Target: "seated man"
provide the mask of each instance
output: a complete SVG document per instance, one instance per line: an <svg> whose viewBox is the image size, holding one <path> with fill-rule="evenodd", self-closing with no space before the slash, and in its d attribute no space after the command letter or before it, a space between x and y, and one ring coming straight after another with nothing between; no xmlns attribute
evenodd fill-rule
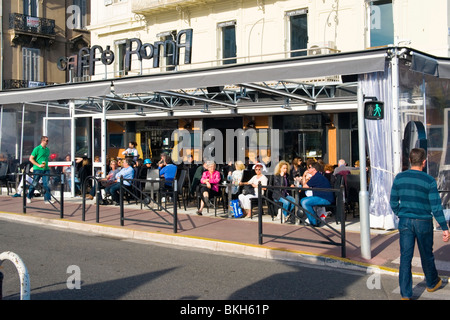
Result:
<svg viewBox="0 0 450 320"><path fill-rule="evenodd" d="M122 163L122 168L115 176L115 183L105 188L106 195L111 194L112 198L116 205L120 205L120 179L133 179L134 177L134 172L133 163L132 159L125 159ZM129 181L124 180L123 183L124 186L129 186L131 185Z"/></svg>
<svg viewBox="0 0 450 320"><path fill-rule="evenodd" d="M166 155L165 158L164 165L160 170L160 178L164 179L165 180L164 187L166 189L171 189L172 187L172 183L175 178L177 171L177 166L173 164L171 159L169 155Z"/></svg>
<svg viewBox="0 0 450 320"><path fill-rule="evenodd" d="M333 192L322 191L318 191L312 190L312 196L308 196L301 199L301 206L306 210L306 214L308 218L308 223L315 226L319 225L320 221L315 214L313 207L319 205L331 205L334 201L334 196ZM310 165L309 165L307 169L311 176L309 180L303 182L303 188L331 188L330 182L320 173L321 165L316 162Z"/></svg>

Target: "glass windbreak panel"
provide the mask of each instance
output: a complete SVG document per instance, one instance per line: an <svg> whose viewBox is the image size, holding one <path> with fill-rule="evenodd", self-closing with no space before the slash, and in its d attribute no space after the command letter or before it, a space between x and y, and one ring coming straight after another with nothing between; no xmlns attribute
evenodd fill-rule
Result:
<svg viewBox="0 0 450 320"><path fill-rule="evenodd" d="M450 190L450 182L449 130L450 121L449 123L450 106L448 97L450 93L449 92L450 81L446 79L442 79L426 75L425 78L426 87L425 91L426 101L426 128L428 147L428 173L439 180L444 185L438 186L440 190ZM450 194L447 196L450 198Z"/></svg>
<svg viewBox="0 0 450 320"><path fill-rule="evenodd" d="M75 147L75 157L84 157L91 158L92 154L91 153L91 118L78 118L75 122L75 130L76 134Z"/></svg>
<svg viewBox="0 0 450 320"><path fill-rule="evenodd" d="M47 135L49 139L49 143L48 146L50 150L51 154L51 161L65 161L66 156L70 155L71 141L71 119L47 119Z"/></svg>
<svg viewBox="0 0 450 320"><path fill-rule="evenodd" d="M26 105L25 110L24 117L23 140L23 146L22 161L28 161L30 155L33 149L40 143L40 139L43 133L43 122L42 120L45 116L45 107L33 106Z"/></svg>
<svg viewBox="0 0 450 320"><path fill-rule="evenodd" d="M236 63L237 59L229 59L231 58L235 58L237 53L236 46L236 34L235 25L229 25L231 26L226 26L222 28L222 33L223 41L222 45L223 51L223 55L222 59L227 59L223 61L223 64L232 64Z"/></svg>
<svg viewBox="0 0 450 320"><path fill-rule="evenodd" d="M2 113L1 134L1 139L0 152L3 158L7 158L9 160L14 160L19 159L20 155L20 151L21 123L21 113L19 108L16 109L12 108L4 108Z"/></svg>
<svg viewBox="0 0 450 320"><path fill-rule="evenodd" d="M302 14L298 15L294 15L290 17L290 51L296 50L307 49L308 39L307 16L307 14ZM297 52L292 52L290 57L302 56L306 56L308 51L304 50Z"/></svg>
<svg viewBox="0 0 450 320"><path fill-rule="evenodd" d="M93 132L94 130L93 137L93 144L94 166L101 166L101 142L102 144L101 137L102 137L101 132L101 119L94 119L93 122L93 127L94 125Z"/></svg>
<svg viewBox="0 0 450 320"><path fill-rule="evenodd" d="M372 1L370 4L370 47L374 47L383 46L391 44L394 44L394 28L393 19L392 4L392 0L387 1Z"/></svg>

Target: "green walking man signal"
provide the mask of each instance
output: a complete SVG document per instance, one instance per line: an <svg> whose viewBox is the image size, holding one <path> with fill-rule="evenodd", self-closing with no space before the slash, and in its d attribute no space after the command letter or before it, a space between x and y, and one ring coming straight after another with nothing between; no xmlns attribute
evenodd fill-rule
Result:
<svg viewBox="0 0 450 320"><path fill-rule="evenodd" d="M364 115L365 119L372 120L380 120L384 118L384 102L380 101L366 101L364 107Z"/></svg>

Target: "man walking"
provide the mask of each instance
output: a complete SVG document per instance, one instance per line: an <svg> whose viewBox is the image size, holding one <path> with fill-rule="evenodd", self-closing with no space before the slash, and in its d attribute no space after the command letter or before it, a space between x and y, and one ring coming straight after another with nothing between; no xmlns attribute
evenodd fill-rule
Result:
<svg viewBox="0 0 450 320"><path fill-rule="evenodd" d="M400 173L395 177L391 192L390 201L390 205L394 213L399 217L400 249L401 254L399 276L400 292L403 300L410 300L412 296L412 282L411 263L414 252L415 241L417 240L423 270L425 275L427 288L427 292L433 292L439 289L442 285L442 281L438 275L434 260L433 249L433 216L442 228L443 232L443 242L449 241L449 233L442 207L435 179L429 175L422 171L426 164L426 153L424 149L420 148L416 148L411 150L409 158L411 166L410 169Z"/></svg>
<svg viewBox="0 0 450 320"><path fill-rule="evenodd" d="M47 204L55 202L51 198L51 192L48 184L49 180L49 176L48 175L50 172L48 165L48 161L50 153L50 149L48 148L48 144L49 140L47 136L42 136L41 139L40 145L34 148L28 160L33 164L33 172L36 174L33 176L33 180L28 190L27 199L27 203L31 203L31 199L34 193L34 191L40 179L42 178L42 184L45 191L44 196L44 203Z"/></svg>

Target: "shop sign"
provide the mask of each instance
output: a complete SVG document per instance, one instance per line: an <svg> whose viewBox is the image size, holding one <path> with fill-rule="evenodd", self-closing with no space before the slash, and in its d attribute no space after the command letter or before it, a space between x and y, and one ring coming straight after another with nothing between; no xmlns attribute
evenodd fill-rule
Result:
<svg viewBox="0 0 450 320"><path fill-rule="evenodd" d="M185 51L184 64L190 64L192 55L192 39L193 29L185 29L178 32L175 40L156 41L155 43L144 43L138 38L125 39L124 71L131 71L132 60L134 56L140 61L153 59L153 68L158 68L161 56L171 59L168 63L170 65L179 65L180 55L180 51L183 47ZM104 49L98 45L81 48L77 54L67 57L59 57L57 66L60 71L73 70L76 77L80 77L84 75L82 71L88 67L90 76L95 75L95 67L97 62L101 62L104 65L110 65L114 62L115 56L109 45Z"/></svg>

